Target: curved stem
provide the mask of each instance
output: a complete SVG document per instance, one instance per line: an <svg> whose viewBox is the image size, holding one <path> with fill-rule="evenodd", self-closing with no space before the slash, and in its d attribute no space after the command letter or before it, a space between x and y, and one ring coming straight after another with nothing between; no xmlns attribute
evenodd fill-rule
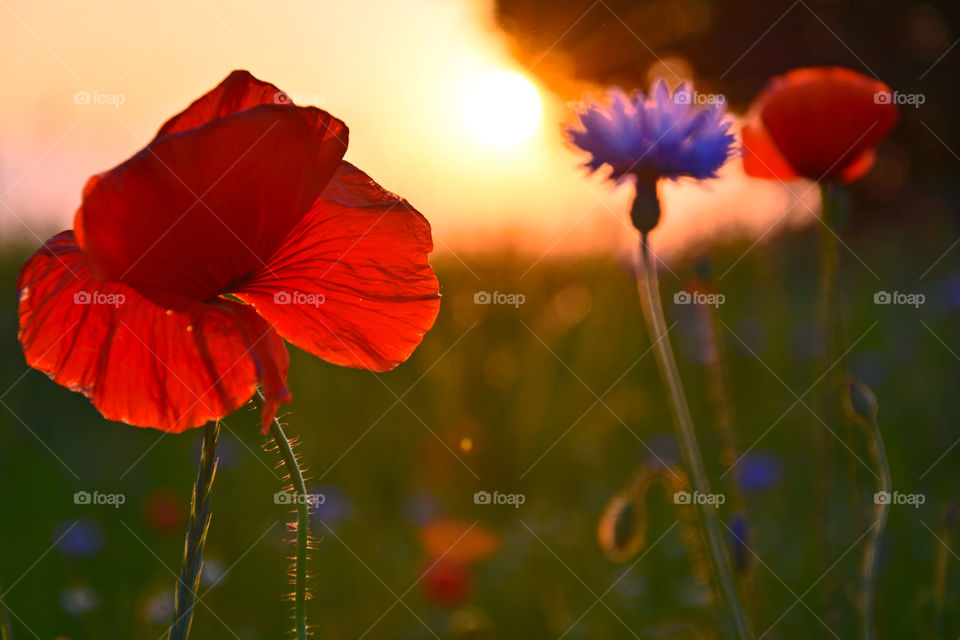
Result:
<svg viewBox="0 0 960 640"><path fill-rule="evenodd" d="M861 639L870 640L876 637L875 620L875 597L879 558L879 551L889 511L891 482L889 467L884 444L875 413L866 422L869 437L870 451L879 472L877 490L888 496L886 500L874 500L874 522L863 554L861 569L862 576L861 591Z"/></svg>
<svg viewBox="0 0 960 640"><path fill-rule="evenodd" d="M270 433L276 443L284 464L287 469L296 499L297 513L297 527L295 573L294 617L297 640L307 640L306 609L306 595L307 559L309 532L309 512L304 478L293 449L278 420L275 417L270 427Z"/></svg>
<svg viewBox="0 0 960 640"><path fill-rule="evenodd" d="M202 554L211 518L210 509L210 501L217 464L216 449L220 428L219 421L214 421L205 427L200 463L191 501L191 510L180 575L175 593L174 614L169 636L170 640L186 640L190 632L203 563Z"/></svg>
<svg viewBox="0 0 960 640"><path fill-rule="evenodd" d="M711 494L710 488L678 369L667 332L656 272L656 264L648 249L646 234L641 234L640 257L637 268L637 279L639 295L662 379L666 388L671 411L686 463L690 471L693 488L701 494ZM699 511L716 578L736 628L738 637L744 640L752 639L753 635L737 593L723 539L720 533L718 520L714 507L699 500L697 506Z"/></svg>

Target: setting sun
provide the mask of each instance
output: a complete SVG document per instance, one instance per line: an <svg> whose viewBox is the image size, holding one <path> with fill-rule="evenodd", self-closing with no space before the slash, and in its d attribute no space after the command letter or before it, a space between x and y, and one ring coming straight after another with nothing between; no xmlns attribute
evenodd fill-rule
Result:
<svg viewBox="0 0 960 640"><path fill-rule="evenodd" d="M506 71L498 71L478 77L469 84L463 98L463 115L467 126L476 137L486 143L500 147L513 146L529 138L535 130L539 122L541 113L541 103L539 95L531 82L517 73Z"/></svg>

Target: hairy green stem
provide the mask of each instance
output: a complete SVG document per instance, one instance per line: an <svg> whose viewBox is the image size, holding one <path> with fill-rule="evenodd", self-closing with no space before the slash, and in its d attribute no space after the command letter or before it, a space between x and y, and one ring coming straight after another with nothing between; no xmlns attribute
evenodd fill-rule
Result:
<svg viewBox="0 0 960 640"><path fill-rule="evenodd" d="M217 464L216 450L220 429L219 421L214 421L205 427L200 463L191 501L191 510L180 575L175 593L174 614L169 636L169 640L187 640L191 628L203 564L203 551L211 519L210 502Z"/></svg>
<svg viewBox="0 0 960 640"><path fill-rule="evenodd" d="M890 472L884 443L875 412L865 420L870 452L879 473L877 491L885 495L887 500L874 500L874 522L863 553L861 567L861 639L872 640L876 637L875 618L875 599L880 547L889 512L891 484Z"/></svg>
<svg viewBox="0 0 960 640"><path fill-rule="evenodd" d="M297 640L307 640L306 608L307 574L307 558L309 539L309 512L306 489L303 475L292 447L278 420L275 417L270 427L270 433L276 444L288 473L293 490L297 509L297 527L295 569L294 615L296 636Z"/></svg>
<svg viewBox="0 0 960 640"><path fill-rule="evenodd" d="M640 253L637 268L638 291L660 373L666 388L671 412L695 491L705 495L711 492L693 425L692 419L667 331L659 289L655 262L648 248L646 234L641 234ZM697 505L705 534L715 575L740 640L751 640L753 636L737 592L732 574L726 549L720 531L718 519L714 507L699 500Z"/></svg>

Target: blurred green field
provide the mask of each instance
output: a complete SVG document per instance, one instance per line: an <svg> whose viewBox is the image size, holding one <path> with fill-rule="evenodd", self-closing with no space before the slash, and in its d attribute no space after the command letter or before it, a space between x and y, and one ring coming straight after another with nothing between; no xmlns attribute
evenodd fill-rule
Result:
<svg viewBox="0 0 960 640"><path fill-rule="evenodd" d="M410 361L387 375L336 368L293 348L290 383L295 398L284 418L325 504L314 521L310 616L317 638L719 638L717 609L693 575L674 507L658 490L649 497L648 553L618 565L605 558L595 537L603 506L654 453L664 459L677 458L668 415L626 256L549 257L527 272L537 255L502 253L434 257L444 297L438 322ZM104 421L87 401L26 367L16 339L15 274L29 250L7 246L0 267L5 295L0 298L0 511L0 580L16 638L163 638L163 609L179 568L184 529L162 496L189 500L202 430L175 436ZM854 637L858 558L872 505L873 480L851 452L869 463L865 442L853 424L830 422L844 445L828 434L831 468L827 511L817 503L818 443L825 429L813 416L819 386L803 396L822 372L815 357L816 235L812 228L757 246L731 245L713 255L713 274L729 273L718 282L726 302L716 311L727 353L738 438L755 456L781 468L768 489L748 492L749 568L742 573L755 632L766 638ZM925 495L922 506L893 505L882 555L878 607L885 638L956 638L960 632L960 570L942 514L959 493L957 375L960 370L960 248L921 277L956 235L944 219L909 227L860 226L845 238L852 251L843 253L842 300L852 371L877 391L896 491ZM207 558L219 583L201 595L192 638L280 638L289 626L286 507L275 503L278 454L264 451L254 410L240 411L224 420ZM467 602L452 608L431 600L417 582L428 561L418 537L421 525L432 517L453 517L488 529L501 537L498 552L472 567L473 587ZM673 293L686 287L693 264L676 264L660 275L667 315L715 489L722 471L693 307L673 304ZM920 307L874 305L875 291L923 292L927 301ZM125 494L122 506L73 504L75 491ZM477 291L524 294L520 307L474 304ZM474 504L476 491L524 494L522 506ZM936 559L949 559L943 616L939 616L934 589ZM831 541L825 557L819 540L825 528ZM719 512L726 523L732 515L729 502Z"/></svg>

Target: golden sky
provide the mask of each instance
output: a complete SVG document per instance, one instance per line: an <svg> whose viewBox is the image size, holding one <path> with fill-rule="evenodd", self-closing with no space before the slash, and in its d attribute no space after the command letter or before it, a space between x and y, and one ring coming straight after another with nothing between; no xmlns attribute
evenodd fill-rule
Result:
<svg viewBox="0 0 960 640"><path fill-rule="evenodd" d="M566 105L509 56L504 35L495 28L489 3L442 0L372 0L352 2L288 0L273 4L243 0L172 0L158 4L108 0L79 3L27 0L0 0L0 77L7 92L0 105L0 235L24 235L37 245L52 232L70 226L85 178L129 158L150 139L162 122L239 67L282 88L299 103L318 105L347 122L352 133L347 158L419 208L433 222L438 250L455 252L490 243L517 242L540 253L623 243L633 239L626 214L629 188L614 189L578 168L583 159L564 145L559 125L569 117ZM785 212L792 199L780 185L744 178L737 162L730 163L721 179L705 185L668 185L665 218L659 241L664 251L697 239L729 234L735 226L758 236ZM507 71L527 77L540 101L539 121L530 135L505 142L484 135L475 101L489 92L491 74ZM528 95L507 85L497 110L504 119L529 113ZM784 221L808 218L817 196L809 192L804 205L792 206ZM76 104L75 93L88 92L101 104Z"/></svg>

